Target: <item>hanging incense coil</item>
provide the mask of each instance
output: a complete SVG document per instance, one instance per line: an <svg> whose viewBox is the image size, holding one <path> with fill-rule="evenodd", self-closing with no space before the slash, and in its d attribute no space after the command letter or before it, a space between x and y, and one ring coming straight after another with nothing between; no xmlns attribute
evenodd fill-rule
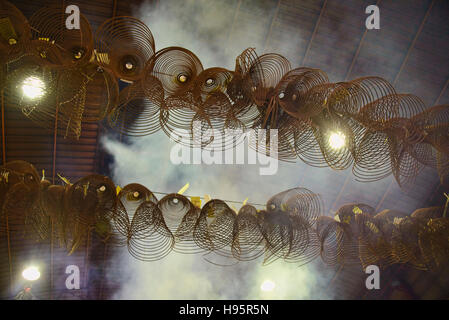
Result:
<svg viewBox="0 0 449 320"><path fill-rule="evenodd" d="M130 184L119 190L117 195L115 185L106 177L98 175L87 176L72 185L66 179L64 186L53 185L43 178L40 182L35 168L25 161L14 161L0 168L0 198L2 205L0 219L0 231L12 233L39 241L46 241L51 237L71 254L87 242L94 232L103 242L113 246L126 246L133 257L145 261L155 261L163 258L173 250L183 254L199 253L214 254L239 261L254 260L264 255L264 265L280 259L300 265L310 262L319 255L328 266L360 264L364 268L372 263L382 268L397 263L407 264L414 268L426 270L437 269L446 262L449 254L449 222L442 207L421 208L410 214L392 210L385 210L376 214L373 208L362 203L347 204L340 207L334 217L320 216L322 205L319 196L304 188L293 188L275 195L268 200L266 210L257 210L251 205L244 205L237 214L223 201L217 199L209 201L201 208L182 195L171 194L158 201L152 192L140 184Z"/></svg>
<svg viewBox="0 0 449 320"><path fill-rule="evenodd" d="M64 205L68 211L73 215L78 222L86 226L94 226L97 221L104 218L111 219L115 216L116 196L115 187L111 180L101 175L90 175L78 181L72 185L66 193L64 201Z"/></svg>
<svg viewBox="0 0 449 320"><path fill-rule="evenodd" d="M270 99L272 98L276 87L284 75L289 72L291 68L290 63L285 57L277 54L265 54L258 57L249 68L248 73L245 78L249 82L252 99L255 103L257 105L261 107L269 108Z"/></svg>
<svg viewBox="0 0 449 320"><path fill-rule="evenodd" d="M21 233L24 235L24 230L22 227L29 218L34 214L33 209L39 198L39 181L40 179L34 166L24 161L12 161L1 167L1 180L0 182L2 194L0 198L2 202L0 219L1 223L0 229L4 232L8 229L10 232ZM42 214L40 212L36 214Z"/></svg>
<svg viewBox="0 0 449 320"><path fill-rule="evenodd" d="M194 82L196 78L202 71L203 67L199 59L189 50L179 47L168 47L157 52L148 63L145 73L150 74L160 80L166 96L175 96L180 95L190 87Z"/></svg>
<svg viewBox="0 0 449 320"><path fill-rule="evenodd" d="M295 188L278 194L269 199L267 203L267 210L263 215L262 231L266 240L267 249L266 252L265 263L269 263L279 258L293 262L301 263L306 263L316 258L319 253L318 239L315 232L312 228L320 211L321 203L318 197L306 189L300 188Z"/></svg>
<svg viewBox="0 0 449 320"><path fill-rule="evenodd" d="M304 120L315 114L314 110L315 108L307 101L311 98L308 93L312 88L329 82L327 75L322 71L318 69L304 68L296 68L286 73L279 82L276 89L280 107L292 117L299 118Z"/></svg>
<svg viewBox="0 0 449 320"><path fill-rule="evenodd" d="M265 246L265 240L260 225L260 215L254 207L249 205L244 205L239 211L235 219L233 230L233 241L231 247L232 253L234 258L240 261L248 261L257 259L264 254Z"/></svg>
<svg viewBox="0 0 449 320"><path fill-rule="evenodd" d="M449 254L449 244L447 240L447 235L449 232L449 219L445 218L436 218L434 219L429 219L425 228L422 229L419 234L419 244L424 262L429 269L436 269L441 267L447 262L447 258Z"/></svg>
<svg viewBox="0 0 449 320"><path fill-rule="evenodd" d="M133 216L130 229L131 233L128 242L128 249L131 255L136 258L143 261L155 261L161 259L171 252L174 246L174 237L165 224L162 213L154 202L149 200L145 200L138 207Z"/></svg>
<svg viewBox="0 0 449 320"><path fill-rule="evenodd" d="M111 18L105 21L97 30L95 34L95 46L97 61L102 67L110 69L118 78L129 81L134 81L142 78L145 73L145 66L148 60L154 55L155 51L154 39L150 30L145 24L136 18L121 16Z"/></svg>
<svg viewBox="0 0 449 320"><path fill-rule="evenodd" d="M156 95L150 97L146 95L141 87L141 83L136 82L123 89L120 93L118 105L110 112L108 117L109 125L115 128L119 133L131 136L140 136L152 134L160 130L160 110L163 98ZM155 80L154 83L154 89L157 85L161 86L159 82ZM155 93L159 91L154 90Z"/></svg>
<svg viewBox="0 0 449 320"><path fill-rule="evenodd" d="M31 30L29 22L18 8L8 1L1 1L0 6L0 53L6 55L16 53L24 49L31 38Z"/></svg>
<svg viewBox="0 0 449 320"><path fill-rule="evenodd" d="M210 201L203 206L193 233L194 240L197 245L207 251L213 251L218 254L227 257L232 257L231 247L233 240L233 231L236 214L225 202L215 199Z"/></svg>
<svg viewBox="0 0 449 320"><path fill-rule="evenodd" d="M67 15L65 11L65 7L57 6L48 8L44 7L35 12L30 19L30 25L32 29L32 38L38 41L50 43L59 50L59 56L60 60L58 62L70 68L76 65L82 65L87 63L91 60L93 52L93 37L90 25L86 17L80 13L79 16L79 28L69 29L66 24Z"/></svg>
<svg viewBox="0 0 449 320"><path fill-rule="evenodd" d="M322 258L325 263L331 266L340 265L350 265L359 263L359 249L357 237L351 233L347 222L339 222L329 217L322 216L318 218L317 225L317 231L320 244L320 253Z"/></svg>

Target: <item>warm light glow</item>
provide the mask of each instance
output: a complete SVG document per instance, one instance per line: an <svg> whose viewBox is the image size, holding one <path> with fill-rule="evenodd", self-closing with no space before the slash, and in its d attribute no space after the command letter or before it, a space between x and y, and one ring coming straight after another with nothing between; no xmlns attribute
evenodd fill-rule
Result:
<svg viewBox="0 0 449 320"><path fill-rule="evenodd" d="M329 138L329 143L331 148L336 150L342 148L345 144L345 136L343 133L339 132L335 132L331 134Z"/></svg>
<svg viewBox="0 0 449 320"><path fill-rule="evenodd" d="M29 98L32 99L39 98L43 96L45 92L45 85L43 81L36 77L32 76L25 79L22 85L22 89L24 94Z"/></svg>
<svg viewBox="0 0 449 320"><path fill-rule="evenodd" d="M39 270L35 267L28 267L23 271L22 275L25 279L30 281L34 281L40 278L40 274Z"/></svg>
<svg viewBox="0 0 449 320"><path fill-rule="evenodd" d="M262 284L260 288L261 288L262 291L268 292L274 290L275 286L275 283L273 281L269 280L265 280Z"/></svg>

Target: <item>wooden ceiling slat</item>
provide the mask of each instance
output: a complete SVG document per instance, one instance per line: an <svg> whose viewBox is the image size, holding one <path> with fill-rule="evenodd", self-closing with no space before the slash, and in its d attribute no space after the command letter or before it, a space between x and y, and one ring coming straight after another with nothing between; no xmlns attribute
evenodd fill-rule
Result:
<svg viewBox="0 0 449 320"><path fill-rule="evenodd" d="M449 78L448 78L440 93L437 98L433 104L434 105L439 105L440 101L443 96L443 95L447 89L449 85Z"/></svg>
<svg viewBox="0 0 449 320"><path fill-rule="evenodd" d="M311 47L312 43L314 39L321 21L324 11L326 10L327 0L324 0L321 8L320 13L318 17L313 31L302 60L300 65L303 66L306 60Z"/></svg>
<svg viewBox="0 0 449 320"><path fill-rule="evenodd" d="M426 21L434 5L435 1L436 0L432 0L432 1L428 9L412 42L402 63L397 73L393 82L393 86L395 86L400 76L403 69L407 62L411 52L412 51L417 40L420 35ZM383 196L380 201L377 205L376 207L376 211L380 209L386 198L391 190L394 183L396 183L396 179L391 179L391 181Z"/></svg>

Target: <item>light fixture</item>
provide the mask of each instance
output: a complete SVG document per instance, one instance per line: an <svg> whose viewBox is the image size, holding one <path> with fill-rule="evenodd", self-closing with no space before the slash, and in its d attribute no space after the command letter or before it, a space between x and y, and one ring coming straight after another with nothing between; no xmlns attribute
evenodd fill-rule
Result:
<svg viewBox="0 0 449 320"><path fill-rule="evenodd" d="M344 134L340 132L334 132L330 134L329 141L328 141L331 148L335 150L341 149L345 144L346 142L346 138Z"/></svg>
<svg viewBox="0 0 449 320"><path fill-rule="evenodd" d="M43 96L45 92L45 85L43 81L37 77L33 76L30 76L23 81L22 86L22 90L24 95L31 99L34 99L39 98Z"/></svg>
<svg viewBox="0 0 449 320"><path fill-rule="evenodd" d="M24 278L29 281L34 281L39 279L40 277L40 273L37 267L32 266L27 268L22 272L23 279Z"/></svg>
<svg viewBox="0 0 449 320"><path fill-rule="evenodd" d="M273 291L275 287L275 283L273 281L269 280L265 280L261 285L261 290L267 292Z"/></svg>

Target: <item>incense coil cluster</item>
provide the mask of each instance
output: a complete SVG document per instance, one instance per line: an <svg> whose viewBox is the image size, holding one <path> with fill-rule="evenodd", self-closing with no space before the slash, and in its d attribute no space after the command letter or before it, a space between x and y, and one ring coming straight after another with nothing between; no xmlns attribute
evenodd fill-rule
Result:
<svg viewBox="0 0 449 320"><path fill-rule="evenodd" d="M319 196L304 188L295 188L276 194L267 201L266 208L258 210L253 205L243 205L237 212L220 199L213 199L204 204L201 208L181 194L170 194L159 199L147 188L139 184L130 184L121 189L116 187L108 177L97 175L87 176L72 184L67 181L65 185L54 185L39 176L33 165L23 161L13 161L0 168L1 232L16 233L42 241L51 237L70 253L75 251L93 231L107 244L113 246L125 246L134 258L144 261L155 261L163 258L172 251L185 254L200 253L206 255L211 253L238 261L248 261L263 257L263 263L268 264L278 259L302 265L310 262L319 257L329 266L359 264L364 267L373 264L383 267L398 263L407 264L423 270L438 268L449 260L449 220L444 207L420 208L411 214L388 210L377 213L372 207L364 204L350 204L342 206L333 217L323 215L323 207Z"/></svg>
<svg viewBox="0 0 449 320"><path fill-rule="evenodd" d="M151 30L142 22L132 17L114 17L106 20L93 35L86 17L80 14L80 29L66 29L65 7L42 8L28 20L10 3L2 1L0 16L6 28L0 40L1 69L0 82L8 106L19 108L30 119L69 138L80 138L82 121L99 121L106 118L109 126L123 134L134 136L150 135L162 129L172 139L182 144L225 150L244 140L226 134L226 130L238 131L242 135L255 129L258 138L247 142L259 152L287 161L301 160L310 165L341 170L351 167L357 179L361 181L375 181L392 174L402 188L409 186L424 166L436 167L443 183L449 171L449 121L447 104L428 108L417 96L397 93L391 84L379 77L365 77L345 82L331 83L324 71L305 67L293 68L285 57L275 53L259 55L250 47L237 57L234 71L216 67L204 69L201 62L193 52L181 47L168 47L157 51ZM31 77L42 79L45 84L45 94L37 99L26 99L16 85ZM95 103L88 99L100 91L102 96ZM119 92L118 79L129 84Z"/></svg>
<svg viewBox="0 0 449 320"><path fill-rule="evenodd" d="M0 84L6 107L16 108L37 124L67 138L78 139L81 134L81 123L102 120L119 101L118 83L113 72L102 68L99 59L95 60L94 36L87 18L80 13L79 28L69 29L66 25L65 6L42 7L27 20L15 6L5 0L0 2L0 20L2 24L2 36L0 40Z"/></svg>

